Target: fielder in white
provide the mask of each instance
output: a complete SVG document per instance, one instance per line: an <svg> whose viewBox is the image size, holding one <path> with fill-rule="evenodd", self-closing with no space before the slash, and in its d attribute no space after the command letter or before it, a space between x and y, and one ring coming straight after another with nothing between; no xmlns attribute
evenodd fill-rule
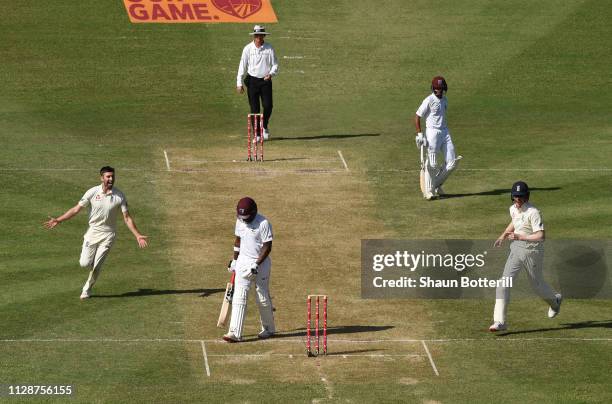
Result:
<svg viewBox="0 0 612 404"><path fill-rule="evenodd" d="M85 234L79 263L82 268L91 268L88 279L82 289L80 300L89 298L93 287L100 273L102 265L108 254L115 239L117 215L121 210L125 223L136 239L140 248L144 248L148 245L147 237L140 233L133 219L128 212L128 204L125 195L118 189L114 187L115 179L115 170L108 165L100 169L101 184L90 189L86 192L76 205L57 218L50 217L43 225L48 229L53 229L59 224L71 218L80 212L84 207L89 207L89 228Z"/></svg>
<svg viewBox="0 0 612 404"><path fill-rule="evenodd" d="M529 281L535 292L549 304L548 317L553 318L559 313L563 295L555 293L543 278L543 269L545 230L540 211L528 201L530 194L528 186L525 182L520 181L513 184L511 192L511 197L513 204L510 208L511 222L495 242L494 247L500 247L505 239L513 240L510 246L510 253L505 265L502 277L507 279L516 277L522 268L526 270ZM507 330L506 314L510 296L510 288L499 286L496 291L496 301L494 311L494 322L488 329L492 332Z"/></svg>
<svg viewBox="0 0 612 404"><path fill-rule="evenodd" d="M456 156L455 150L447 124L446 114L448 101L445 95L448 87L444 78L440 76L433 77L431 86L432 94L425 98L416 112L415 119L415 124L417 135L415 140L418 148L427 147L427 154L425 176L425 188L423 193L424 199L431 200L445 195L442 186L449 176L457 167L458 163L462 156ZM438 152L444 156L444 163L438 168L437 159ZM426 124L426 132L424 137L421 128L421 118L425 118Z"/></svg>
<svg viewBox="0 0 612 404"><path fill-rule="evenodd" d="M256 298L259 309L261 324L261 332L257 335L262 340L273 336L276 332L274 320L273 308L269 290L269 284L271 268L271 260L269 256L272 248L273 233L271 225L267 219L257 212L257 205L253 199L246 197L237 202L237 218L235 228L235 238L233 259L229 269L236 272L231 318L228 333L223 336L224 340L231 343L242 341L243 326L246 315L248 293L254 280L257 294Z"/></svg>

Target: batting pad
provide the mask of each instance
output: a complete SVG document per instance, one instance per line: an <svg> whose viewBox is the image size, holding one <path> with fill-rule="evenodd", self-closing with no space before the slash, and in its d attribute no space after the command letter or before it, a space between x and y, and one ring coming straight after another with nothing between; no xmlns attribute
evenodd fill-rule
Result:
<svg viewBox="0 0 612 404"><path fill-rule="evenodd" d="M260 316L262 331L276 332L274 319L273 308L270 296L269 295L265 296L258 292L258 298L257 300Z"/></svg>
<svg viewBox="0 0 612 404"><path fill-rule="evenodd" d="M453 171L457 168L459 162L462 158L462 156L458 156L458 157L448 164L442 167L442 168L437 175L435 179L435 186L436 188L444 184L444 183L448 178Z"/></svg>
<svg viewBox="0 0 612 404"><path fill-rule="evenodd" d="M243 326L246 315L247 307L247 301L248 291L240 286L235 292L233 299L232 312L229 331L239 338L243 337L242 336Z"/></svg>

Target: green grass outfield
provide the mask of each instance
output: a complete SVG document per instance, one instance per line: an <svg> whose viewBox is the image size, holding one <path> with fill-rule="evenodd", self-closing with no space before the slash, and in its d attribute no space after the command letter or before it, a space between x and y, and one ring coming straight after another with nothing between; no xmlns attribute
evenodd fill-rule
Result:
<svg viewBox="0 0 612 404"><path fill-rule="evenodd" d="M360 243L362 239L494 239L508 223L508 187L520 178L535 188L531 199L543 211L549 239L607 239L611 238L612 140L609 5L601 1L458 1L441 4L424 1L272 1L280 23L267 25L280 62L280 74L274 81L275 106L265 164L244 164L247 101L233 91L240 50L249 40L250 25L130 25L122 1L11 2L2 6L0 82L0 227L0 384L68 384L75 387L73 398L33 398L37 402L441 402L611 402L612 304L609 300L566 300L559 318L546 319L546 306L536 299L515 300L509 308L510 333L503 337L487 334L494 300L365 300L360 298ZM231 253L235 202L244 195L252 195L275 229L271 287L280 337L264 342L252 341L258 330L257 310L251 298L245 332L250 342L236 345L222 344L216 322L227 274L224 268ZM87 219L84 213L48 233L40 224L50 215L60 215L99 181L97 171L107 163L117 168L117 186L125 192L138 227L150 238L150 248L141 251L123 224L91 299L82 303L78 297L87 272L77 265ZM449 122L456 148L465 158L444 189L452 198L426 203L418 190L419 157L414 144L413 113L427 93L432 75L443 74L449 83ZM304 357L305 296L311 292L330 295L330 356L315 359ZM28 399L0 397L1 402L23 402Z"/></svg>

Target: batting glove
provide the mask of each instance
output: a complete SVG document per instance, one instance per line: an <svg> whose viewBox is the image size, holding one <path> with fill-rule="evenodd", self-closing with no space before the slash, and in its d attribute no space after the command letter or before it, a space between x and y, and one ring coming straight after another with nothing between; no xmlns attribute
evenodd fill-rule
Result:
<svg viewBox="0 0 612 404"><path fill-rule="evenodd" d="M427 141L422 132L420 132L416 135L415 140L415 141L417 148L419 148L423 146L427 146Z"/></svg>
<svg viewBox="0 0 612 404"><path fill-rule="evenodd" d="M258 274L258 264L255 262L253 262L250 267L250 270L247 276L248 281L249 280L253 280L255 279L257 274Z"/></svg>
<svg viewBox="0 0 612 404"><path fill-rule="evenodd" d="M236 266L236 260L232 259L228 264L227 270L231 273L235 272Z"/></svg>

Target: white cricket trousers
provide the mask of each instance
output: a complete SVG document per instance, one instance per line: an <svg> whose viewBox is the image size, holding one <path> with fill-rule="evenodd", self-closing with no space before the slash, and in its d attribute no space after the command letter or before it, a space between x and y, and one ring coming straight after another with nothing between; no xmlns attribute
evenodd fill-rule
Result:
<svg viewBox="0 0 612 404"><path fill-rule="evenodd" d="M242 336L244 320L246 316L246 312L248 296L249 291L253 282L244 277L249 273L250 262L239 260L236 265L236 273L234 295L232 301L232 310L229 331L239 338L243 337ZM271 260L269 256L259 266L257 275L254 281L256 288L256 299L259 309L261 325L261 331L276 332L275 327L271 297L269 291L269 285L271 269Z"/></svg>
<svg viewBox="0 0 612 404"><path fill-rule="evenodd" d="M513 284L515 284L514 279L522 268L526 270L529 281L534 291L550 305L555 301L556 296L553 290L545 281L543 277L543 271L544 249L542 243L535 243L523 241L513 241L510 246L510 252L505 265L502 278L513 279ZM494 310L494 322L506 323L507 306L510 300L510 288L501 286L496 289L496 300Z"/></svg>
<svg viewBox="0 0 612 404"><path fill-rule="evenodd" d="M432 169L437 169L437 154L439 153L443 155L444 159L444 165L448 165L452 163L456 160L455 148L451 138L451 135L448 129L440 129L426 128L426 136L428 144L428 156L429 164ZM432 173L434 177L436 173Z"/></svg>
<svg viewBox="0 0 612 404"><path fill-rule="evenodd" d="M427 173L425 177L425 187L428 193L433 194L435 189L441 186L449 176L457 168L457 160L454 145L452 141L450 132L448 128L440 129L426 128L426 136L428 144L427 153L427 163L426 167ZM438 163L438 154L442 154L444 161L440 166Z"/></svg>
<svg viewBox="0 0 612 404"><path fill-rule="evenodd" d="M91 268L88 278L82 289L83 292L89 293L96 282L101 271L102 266L113 244L115 237L115 233L109 233L108 236L94 243L84 239L79 263L82 268Z"/></svg>

